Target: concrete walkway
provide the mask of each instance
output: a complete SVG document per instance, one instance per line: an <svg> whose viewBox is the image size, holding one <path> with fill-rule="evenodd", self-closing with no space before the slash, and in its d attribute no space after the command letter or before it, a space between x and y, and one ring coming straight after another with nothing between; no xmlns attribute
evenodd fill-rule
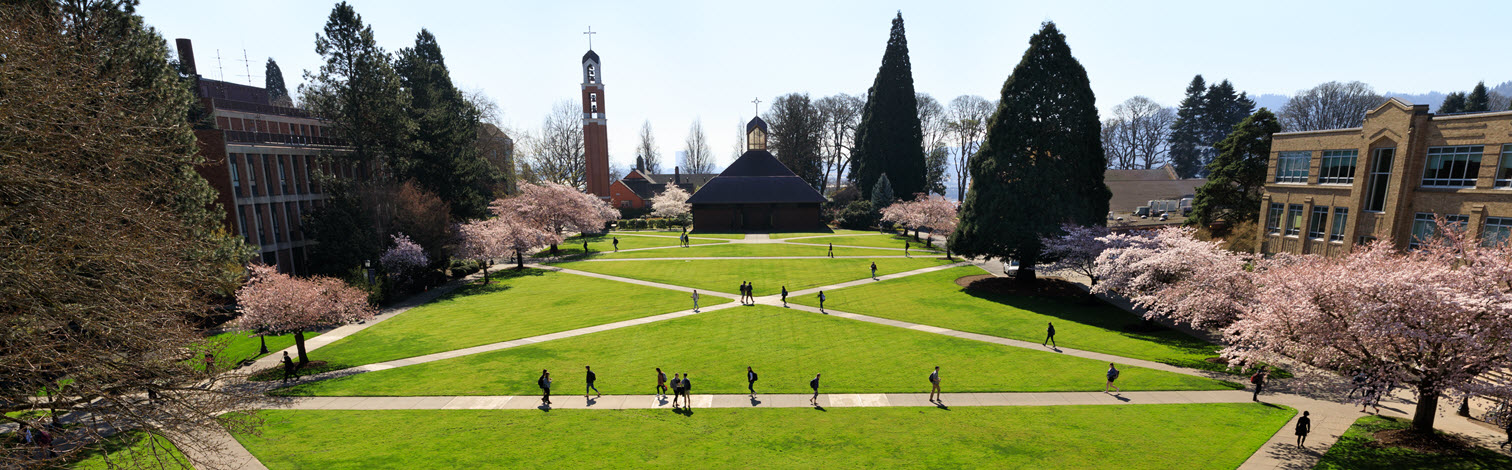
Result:
<svg viewBox="0 0 1512 470"><path fill-rule="evenodd" d="M1108 405L1215 403L1242 403L1251 401L1248 392L1230 391L1154 391L1111 393L1097 392L1011 393L943 393L939 404L930 402L928 393L856 394L819 394L818 401L820 407L932 407ZM525 396L442 396L420 397L317 397L289 399L270 404L264 409L315 410L422 410L563 409L671 409L671 398L652 395L616 395L586 398L581 395L553 395L551 406L543 406L539 395ZM721 395L691 395L692 408L781 408L810 407L811 394L758 394L753 396L741 394Z"/></svg>
<svg viewBox="0 0 1512 470"><path fill-rule="evenodd" d="M915 258L911 256L895 255L884 255L880 256L787 256L765 257L671 257L649 258L617 258L577 260L581 262L615 262L638 261L693 261L716 260L789 260L812 259L897 259ZM644 250L660 249L658 248L648 248Z"/></svg>

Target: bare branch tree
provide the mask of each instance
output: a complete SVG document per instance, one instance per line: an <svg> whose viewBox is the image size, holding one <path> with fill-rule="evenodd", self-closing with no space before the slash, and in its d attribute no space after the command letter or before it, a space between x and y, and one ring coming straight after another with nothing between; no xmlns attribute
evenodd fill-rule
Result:
<svg viewBox="0 0 1512 470"><path fill-rule="evenodd" d="M581 112L578 106L567 100L563 100L554 105L552 112L545 118L539 135L530 136L529 173L541 181L561 184L574 187L583 188L586 182L586 175L583 131L581 125Z"/></svg>
<svg viewBox="0 0 1512 470"><path fill-rule="evenodd" d="M639 136L639 142L636 152L642 159L646 171L653 174L661 172L660 161L660 154L657 148L649 119L643 123Z"/></svg>
<svg viewBox="0 0 1512 470"><path fill-rule="evenodd" d="M1175 111L1164 107L1146 97L1136 95L1113 108L1113 116L1103 122L1102 139L1109 167L1117 169L1150 169L1166 163L1169 153L1167 140L1176 116Z"/></svg>
<svg viewBox="0 0 1512 470"><path fill-rule="evenodd" d="M969 160L979 147L985 136L987 120L995 110L995 104L982 97L973 95L961 95L951 101L948 113L949 131L956 144L956 160L954 165L957 187L957 201L964 200L964 195L969 185Z"/></svg>
<svg viewBox="0 0 1512 470"><path fill-rule="evenodd" d="M860 116L864 103L860 98L842 93L837 95L822 98L814 102L819 111L824 128L824 135L821 141L821 151L824 157L824 181L830 181L831 174L838 190L845 170L848 166L854 144L855 130L859 124Z"/></svg>
<svg viewBox="0 0 1512 470"><path fill-rule="evenodd" d="M713 173L714 169L713 155L710 149L700 120L696 119L691 125L685 141L685 148L682 166L687 173L694 174L704 174Z"/></svg>
<svg viewBox="0 0 1512 470"><path fill-rule="evenodd" d="M935 99L926 93L917 92L916 96L918 117L921 124L923 138L922 142L924 153L928 154L936 149L947 145L947 138L950 132L945 108Z"/></svg>
<svg viewBox="0 0 1512 470"><path fill-rule="evenodd" d="M1278 117L1284 129L1288 131L1301 131L1335 129L1357 127L1362 124L1365 113L1384 102L1385 98L1378 94L1367 84L1357 81L1346 83L1331 81L1307 90L1299 91L1281 110Z"/></svg>

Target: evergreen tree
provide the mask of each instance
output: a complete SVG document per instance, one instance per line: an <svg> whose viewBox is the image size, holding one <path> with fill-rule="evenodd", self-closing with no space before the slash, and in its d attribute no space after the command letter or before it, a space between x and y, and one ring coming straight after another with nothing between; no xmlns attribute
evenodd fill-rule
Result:
<svg viewBox="0 0 1512 470"><path fill-rule="evenodd" d="M903 194L912 194L925 191L926 165L921 124L917 115L917 99L913 83L903 21L900 11L892 22L891 32L879 71L870 90L856 134L851 173L863 194L869 192L873 183L884 173L893 175L891 182L896 191Z"/></svg>
<svg viewBox="0 0 1512 470"><path fill-rule="evenodd" d="M1207 171L1206 166L1217 156L1216 144L1230 134L1238 123L1254 112L1254 102L1241 92L1237 93L1230 81L1224 80L1210 87L1204 97L1203 125L1201 134L1202 166L1199 176L1205 176Z"/></svg>
<svg viewBox="0 0 1512 470"><path fill-rule="evenodd" d="M270 101L277 103L281 99L291 98L287 90L283 74L277 63L270 56L265 66L265 88L268 93Z"/></svg>
<svg viewBox="0 0 1512 470"><path fill-rule="evenodd" d="M878 178L877 182L873 185L870 200L871 207L874 212L882 209L892 204L896 198L888 177L885 173Z"/></svg>
<svg viewBox="0 0 1512 470"><path fill-rule="evenodd" d="M1045 22L1039 32L1030 38L1028 50L1003 86L999 106L989 125L987 139L971 161L972 187L962 205L959 228L951 235L950 246L961 255L1017 259L1020 263L1019 280L1031 280L1042 249L1041 237L1059 235L1063 223L1091 226L1104 223L1111 193L1103 182L1106 159L1101 142L1101 125L1086 71L1072 55L1063 35L1052 22Z"/></svg>
<svg viewBox="0 0 1512 470"><path fill-rule="evenodd" d="M1467 96L1462 92L1452 92L1447 95L1441 105L1437 112L1441 114L1456 113L1465 111Z"/></svg>
<svg viewBox="0 0 1512 470"><path fill-rule="evenodd" d="M1196 190L1191 217L1187 224L1204 226L1220 220L1235 223L1258 219L1273 134L1282 130L1275 115L1264 107L1235 126L1233 132L1217 144L1219 154L1208 166L1208 181Z"/></svg>
<svg viewBox="0 0 1512 470"><path fill-rule="evenodd" d="M1488 91L1483 81L1477 84L1469 94L1464 97L1464 112L1482 112L1490 110Z"/></svg>
<svg viewBox="0 0 1512 470"><path fill-rule="evenodd" d="M300 228L307 237L318 242L309 246L309 267L315 274L345 277L351 269L361 267L364 261L374 260L383 248L383 238L374 230L375 222L363 208L361 198L354 187L358 183L346 181L330 181L322 184L326 195L325 202L304 217Z"/></svg>
<svg viewBox="0 0 1512 470"><path fill-rule="evenodd" d="M417 34L414 47L400 50L395 68L410 99L406 108L408 118L415 123L407 163L396 176L401 180L413 179L420 187L435 194L450 206L452 215L457 220L481 219L488 216L488 205L493 199L491 188L500 176L478 150L476 143L479 124L479 112L453 84L438 44L432 34L423 29Z"/></svg>
<svg viewBox="0 0 1512 470"><path fill-rule="evenodd" d="M1199 146L1201 145L1200 132L1202 114L1206 107L1204 101L1207 87L1201 75L1196 75L1186 90L1186 94L1177 111L1177 119L1172 126L1172 131L1168 139L1171 159L1177 174L1182 178L1193 178L1200 172L1202 164Z"/></svg>
<svg viewBox="0 0 1512 470"><path fill-rule="evenodd" d="M772 103L765 119L769 126L768 149L787 167L811 186L822 191L824 183L824 179L820 149L824 128L818 109L811 101L807 95L794 93L777 97Z"/></svg>
<svg viewBox="0 0 1512 470"><path fill-rule="evenodd" d="M937 194L944 195L946 191L945 186L948 170L950 151L947 147L940 146L934 149L926 155L926 165L927 169L926 180L926 192L932 194Z"/></svg>
<svg viewBox="0 0 1512 470"><path fill-rule="evenodd" d="M371 27L364 25L361 16L345 1L334 6L322 34L317 34L315 51L326 61L316 73L305 72L307 83L301 86L302 102L315 115L329 121L336 134L352 148L352 153L337 154L358 163L359 176L370 177L373 164L396 173L403 173L408 150L405 143L414 125L405 112L407 97L393 68L389 54L377 46Z"/></svg>

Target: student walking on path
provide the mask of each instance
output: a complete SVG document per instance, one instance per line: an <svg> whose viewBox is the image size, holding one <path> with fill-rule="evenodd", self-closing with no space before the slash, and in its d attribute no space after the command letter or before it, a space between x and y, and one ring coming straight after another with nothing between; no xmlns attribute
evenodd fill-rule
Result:
<svg viewBox="0 0 1512 470"><path fill-rule="evenodd" d="M784 284L781 288L781 298L784 308L788 308L787 301L788 292Z"/></svg>
<svg viewBox="0 0 1512 470"><path fill-rule="evenodd" d="M1512 416L1504 416L1504 426L1507 437L1505 441L1498 447L1504 448L1512 444Z"/></svg>
<svg viewBox="0 0 1512 470"><path fill-rule="evenodd" d="M588 240L585 238L583 241L583 250L585 255L589 253Z"/></svg>
<svg viewBox="0 0 1512 470"><path fill-rule="evenodd" d="M286 350L284 353L283 351L282 365L284 373L282 383L287 383L294 374L295 370L295 365L291 359L289 354Z"/></svg>
<svg viewBox="0 0 1512 470"><path fill-rule="evenodd" d="M758 376L749 365L747 369L748 390L750 391L750 395L753 397L755 396L754 387L754 383L758 380Z"/></svg>
<svg viewBox="0 0 1512 470"><path fill-rule="evenodd" d="M601 393L596 388L595 384L596 378L596 374L592 371L590 366L585 366L586 376L585 398L588 398L588 391L591 390L596 394L596 397L601 397Z"/></svg>
<svg viewBox="0 0 1512 470"><path fill-rule="evenodd" d="M831 241L828 246L828 251L827 256L831 258L834 258L833 249L833 244Z"/></svg>
<svg viewBox="0 0 1512 470"><path fill-rule="evenodd" d="M1113 363L1110 363L1108 371L1106 373L1107 383L1105 387L1105 393L1110 388L1116 392L1121 393L1121 389L1114 383L1119 376L1120 372Z"/></svg>
<svg viewBox="0 0 1512 470"><path fill-rule="evenodd" d="M1258 396L1262 391L1268 375L1268 368L1263 367L1262 369L1252 376L1250 380L1254 387L1252 401L1258 402Z"/></svg>
<svg viewBox="0 0 1512 470"><path fill-rule="evenodd" d="M686 408L691 407L691 398L689 394L691 387L691 381L688 373L683 373L683 378L680 384L681 393L683 398L683 406Z"/></svg>
<svg viewBox="0 0 1512 470"><path fill-rule="evenodd" d="M825 312L824 307L824 301L827 299L823 291L820 291L818 294L819 306L821 310L821 314Z"/></svg>
<svg viewBox="0 0 1512 470"><path fill-rule="evenodd" d="M1047 337L1045 341L1042 346L1049 344L1053 348L1059 349L1055 344L1055 329L1052 322L1047 322L1048 325L1047 330Z"/></svg>
<svg viewBox="0 0 1512 470"><path fill-rule="evenodd" d="M935 366L934 370L929 376L929 381L931 384L930 402L942 401L940 383L939 370L939 366Z"/></svg>
<svg viewBox="0 0 1512 470"><path fill-rule="evenodd" d="M755 305L754 296L754 285L747 280L746 294L750 305Z"/></svg>
<svg viewBox="0 0 1512 470"><path fill-rule="evenodd" d="M910 244L909 242L905 242L905 256L908 257L912 257L909 253L910 248Z"/></svg>
<svg viewBox="0 0 1512 470"><path fill-rule="evenodd" d="M617 237L613 237L612 241L613 245L613 249L616 253L618 251L618 247L619 241Z"/></svg>
<svg viewBox="0 0 1512 470"><path fill-rule="evenodd" d="M810 381L809 385L813 389L814 393L811 399L811 404L818 406L817 399L819 393L820 379L820 374L816 374L815 378Z"/></svg>
<svg viewBox="0 0 1512 470"><path fill-rule="evenodd" d="M550 396L550 392L551 382L548 370L543 369L543 373L538 380L538 385L541 389L543 394L542 399L542 405L551 405Z"/></svg>
<svg viewBox="0 0 1512 470"><path fill-rule="evenodd" d="M871 274L872 279L876 280L876 276L877 266L875 262L872 262L870 266Z"/></svg>
<svg viewBox="0 0 1512 470"><path fill-rule="evenodd" d="M671 382L671 388L673 399L672 404L674 408L678 407L678 404L681 393L682 380L680 374L674 374L674 377Z"/></svg>
<svg viewBox="0 0 1512 470"><path fill-rule="evenodd" d="M657 376L657 384L656 388L657 396L665 397L666 391L668 390L666 385L667 379L664 372L660 368L656 368Z"/></svg>
<svg viewBox="0 0 1512 470"><path fill-rule="evenodd" d="M1295 433L1297 437L1297 447L1301 448L1305 446L1305 440L1311 429L1311 421L1309 417L1310 412L1304 411L1303 415L1298 420L1295 429Z"/></svg>
<svg viewBox="0 0 1512 470"><path fill-rule="evenodd" d="M693 303L693 311L697 314L699 311L699 304L698 304L700 296L696 290L694 290L691 296Z"/></svg>

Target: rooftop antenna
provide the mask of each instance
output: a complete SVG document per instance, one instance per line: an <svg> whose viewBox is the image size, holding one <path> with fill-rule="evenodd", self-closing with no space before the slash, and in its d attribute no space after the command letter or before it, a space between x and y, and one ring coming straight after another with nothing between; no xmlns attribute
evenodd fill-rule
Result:
<svg viewBox="0 0 1512 470"><path fill-rule="evenodd" d="M595 34L599 34L591 30L591 26L589 26L587 31L582 34L588 35L589 45L589 50L592 50L591 41L592 35Z"/></svg>
<svg viewBox="0 0 1512 470"><path fill-rule="evenodd" d="M220 81L224 81L223 70L219 48L216 51L217 66L218 80Z"/></svg>
<svg viewBox="0 0 1512 470"><path fill-rule="evenodd" d="M247 50L243 49L243 57L242 62L244 63L245 77L247 81L249 86L254 86L250 72L250 62L247 56L246 51Z"/></svg>

